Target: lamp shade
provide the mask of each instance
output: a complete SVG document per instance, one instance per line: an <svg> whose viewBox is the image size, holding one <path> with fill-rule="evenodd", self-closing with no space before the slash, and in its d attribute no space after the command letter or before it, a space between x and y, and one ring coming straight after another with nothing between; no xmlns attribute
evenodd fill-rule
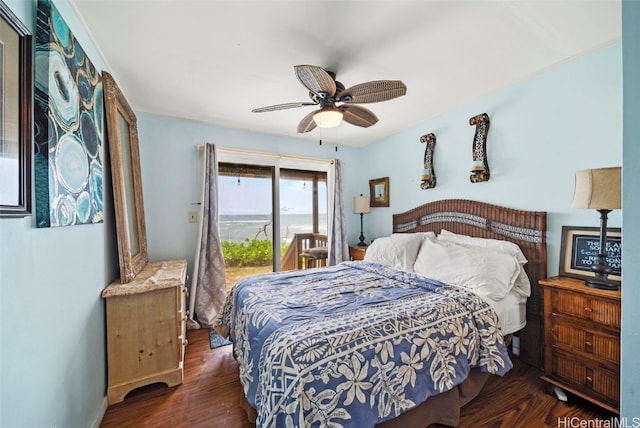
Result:
<svg viewBox="0 0 640 428"><path fill-rule="evenodd" d="M621 209L621 167L610 167L608 168L590 169L577 171L575 175L575 190L572 208L597 209Z"/></svg>
<svg viewBox="0 0 640 428"><path fill-rule="evenodd" d="M364 214L370 212L370 197L361 195L359 196L354 196L353 201L353 213L358 214Z"/></svg>
<svg viewBox="0 0 640 428"><path fill-rule="evenodd" d="M313 115L313 119L317 126L324 128L332 128L337 126L341 123L343 116L343 112L332 106L325 106L319 111Z"/></svg>

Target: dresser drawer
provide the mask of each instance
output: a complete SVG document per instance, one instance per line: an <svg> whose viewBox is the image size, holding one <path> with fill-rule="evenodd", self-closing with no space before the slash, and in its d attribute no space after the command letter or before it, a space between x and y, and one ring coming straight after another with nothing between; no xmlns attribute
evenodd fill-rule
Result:
<svg viewBox="0 0 640 428"><path fill-rule="evenodd" d="M620 330L621 315L619 302L599 298L569 291L553 289L550 294L551 296L551 306L554 314L562 314L592 321L601 325L613 328L618 331Z"/></svg>
<svg viewBox="0 0 640 428"><path fill-rule="evenodd" d="M619 402L619 369L616 371L610 371L604 368L594 365L585 363L573 355L562 352L554 352L552 358L551 364L552 368L551 373L546 375L569 386L580 392L598 399L612 406L617 407Z"/></svg>
<svg viewBox="0 0 640 428"><path fill-rule="evenodd" d="M598 361L615 365L619 365L620 357L620 353L619 336L606 334L598 331L590 330L574 324L565 323L556 315L552 317L552 334L551 343L552 347L582 354L582 356L593 358Z"/></svg>
<svg viewBox="0 0 640 428"><path fill-rule="evenodd" d="M181 363L184 359L185 348L187 344L186 331L186 323L188 316L188 311L186 308L186 302L188 295L188 291L185 286L181 286L178 293L178 306L179 310L177 319L178 325L178 332L179 336L178 339L180 346L180 359Z"/></svg>

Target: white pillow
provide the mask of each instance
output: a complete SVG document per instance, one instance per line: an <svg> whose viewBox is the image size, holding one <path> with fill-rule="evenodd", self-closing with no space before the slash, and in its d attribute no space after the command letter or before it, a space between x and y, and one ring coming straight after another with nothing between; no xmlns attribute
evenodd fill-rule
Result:
<svg viewBox="0 0 640 428"><path fill-rule="evenodd" d="M440 240L444 240L461 244L466 245L485 248L489 248L504 251L516 257L519 263L523 265L527 263L527 259L522 252L519 246L513 242L495 239L473 237L455 233L442 229L437 239Z"/></svg>
<svg viewBox="0 0 640 428"><path fill-rule="evenodd" d="M424 233L409 233L407 234L393 234L388 237L377 238L368 246L365 254L364 261L376 263L411 272L413 271L413 266L423 239Z"/></svg>
<svg viewBox="0 0 640 428"><path fill-rule="evenodd" d="M451 242L426 239L423 242L414 265L414 271L425 276L442 282L472 289L477 293L497 301L502 300L511 289L519 272L520 265L515 257L505 252L489 248L485 248L466 246Z"/></svg>
<svg viewBox="0 0 640 428"><path fill-rule="evenodd" d="M468 246L492 249L502 251L514 256L520 264L519 273L514 283L514 290L525 297L529 297L531 293L531 288L530 281L523 267L528 261L517 244L508 241L486 238L481 238L458 234L442 229L437 239L441 241L453 242Z"/></svg>
<svg viewBox="0 0 640 428"><path fill-rule="evenodd" d="M394 237L398 237L401 239L405 239L402 237L414 237L419 236L423 239L428 238L434 239L436 238L436 234L432 231L428 231L426 232L402 233L394 233L389 236Z"/></svg>

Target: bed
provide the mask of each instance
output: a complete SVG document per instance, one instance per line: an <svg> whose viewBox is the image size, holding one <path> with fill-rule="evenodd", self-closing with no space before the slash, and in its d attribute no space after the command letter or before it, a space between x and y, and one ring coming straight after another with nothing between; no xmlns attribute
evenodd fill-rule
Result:
<svg viewBox="0 0 640 428"><path fill-rule="evenodd" d="M219 323L229 329L244 391L243 401L249 419L262 427L326 426L341 427L424 427L434 424L457 426L460 408L479 393L489 374L503 375L513 366L504 340L530 322L529 313L537 308L537 283L546 269L546 213L523 211L468 200L446 200L429 203L393 217L393 235L387 238L402 241L402 261L417 270L367 260L302 271L259 275L239 280L229 295ZM503 251L485 248L468 250L483 257L497 257L496 271L509 264L510 286L472 289L428 277L423 270L442 263L431 263L438 251L465 251L473 246L452 241L480 237L482 245L489 240L514 241L528 262L506 261ZM514 293L515 278L522 278L523 270L531 288ZM405 254L415 247L416 237L420 239L415 254ZM499 306L504 299L513 299L512 305ZM439 239L433 232L450 235ZM383 246L382 239L370 248ZM455 273L460 276L465 269L459 268ZM530 294L529 299L523 299L521 294Z"/></svg>

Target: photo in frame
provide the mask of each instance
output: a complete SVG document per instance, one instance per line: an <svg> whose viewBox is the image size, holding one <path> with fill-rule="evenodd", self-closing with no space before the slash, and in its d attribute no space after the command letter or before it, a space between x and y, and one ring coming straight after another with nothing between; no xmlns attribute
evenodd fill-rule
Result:
<svg viewBox="0 0 640 428"><path fill-rule="evenodd" d="M563 226L561 240L559 275L564 276L585 279L594 278L595 274L591 271L591 265L596 264L600 246L600 229L596 227ZM608 228L606 237L607 257L607 263L613 270L612 274L608 275L609 279L619 284L621 283L622 258L622 236L620 228Z"/></svg>
<svg viewBox="0 0 640 428"><path fill-rule="evenodd" d="M35 56L34 157L36 227L55 227L103 222L103 162L104 108L101 75L93 65L52 2L48 0L39 0L37 6Z"/></svg>
<svg viewBox="0 0 640 428"><path fill-rule="evenodd" d="M30 32L4 3L0 0L0 217L24 217L31 214L31 146L32 124L32 37Z"/></svg>
<svg viewBox="0 0 640 428"><path fill-rule="evenodd" d="M389 177L382 178L369 180L370 192L370 207L389 207Z"/></svg>

